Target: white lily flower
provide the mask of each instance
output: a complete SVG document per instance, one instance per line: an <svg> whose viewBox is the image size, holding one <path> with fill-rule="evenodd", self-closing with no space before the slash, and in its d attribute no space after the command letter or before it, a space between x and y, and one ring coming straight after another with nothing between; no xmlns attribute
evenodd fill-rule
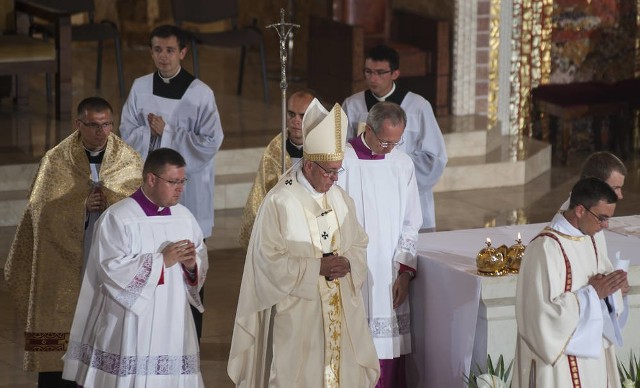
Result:
<svg viewBox="0 0 640 388"><path fill-rule="evenodd" d="M507 384L503 381L497 376L486 373L488 374L483 374L477 377L477 380L476 380L478 388L507 388Z"/></svg>

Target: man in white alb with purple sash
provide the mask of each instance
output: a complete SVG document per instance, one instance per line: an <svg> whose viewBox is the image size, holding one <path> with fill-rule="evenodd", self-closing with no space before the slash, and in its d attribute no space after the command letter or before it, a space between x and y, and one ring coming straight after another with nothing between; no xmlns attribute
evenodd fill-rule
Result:
<svg viewBox="0 0 640 388"><path fill-rule="evenodd" d="M150 153L145 161L142 187L131 196L110 207L98 220L71 331L68 349L64 357L63 379L72 380L84 387L142 387L191 388L204 386L200 371L198 342L190 305L203 312L203 307L198 293L204 282L208 264L207 253L200 228L192 214L178 202L185 182L185 160L174 150L162 148Z"/></svg>
<svg viewBox="0 0 640 388"><path fill-rule="evenodd" d="M416 241L422 221L419 195L414 166L410 156L394 147L401 144L406 122L406 115L400 106L391 102L380 102L372 107L368 116L365 131L347 143L343 165L346 172L340 177L338 183L354 199L357 217L370 238L367 250L369 273L363 288L363 293L369 326L380 362L381 374L377 387L406 387L404 356L411 352L410 316L408 295L410 281L415 276L417 267Z"/></svg>
<svg viewBox="0 0 640 388"><path fill-rule="evenodd" d="M621 385L616 362L615 346L622 346L621 330L626 322L628 311L625 299L629 289L626 272L620 269L616 271L606 254L607 250L604 234L599 232L608 226L608 220L613 215L617 200L617 194L607 183L596 178L586 178L579 181L572 189L568 210L559 212L545 229L527 246L519 273L516 294L516 319L518 328L513 383L514 388L530 386L530 376L536 374L536 387L617 388Z"/></svg>
<svg viewBox="0 0 640 388"><path fill-rule="evenodd" d="M187 160L186 173L188 180L179 202L190 210L198 222L205 238L211 237L214 218L215 157L222 143L224 136L214 94L211 88L181 67L181 62L187 53L188 35L175 25L160 25L151 32L149 42L151 56L158 71L135 79L129 95L122 110L120 133L124 141L140 153L144 161L149 152L161 147L170 148L179 152ZM201 338L203 316L196 309L192 309L198 332L198 338ZM201 298L205 297L201 291Z"/></svg>

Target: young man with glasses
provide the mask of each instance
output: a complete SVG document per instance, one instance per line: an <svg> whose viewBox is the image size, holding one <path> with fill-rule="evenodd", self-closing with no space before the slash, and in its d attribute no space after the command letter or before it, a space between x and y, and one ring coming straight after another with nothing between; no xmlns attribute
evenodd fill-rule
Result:
<svg viewBox="0 0 640 388"><path fill-rule="evenodd" d="M407 115L407 121L402 144L398 144L398 148L408 154L414 162L420 195L420 200L422 211L422 231L435 231L435 215L433 193L433 188L440 178L448 161L444 140L430 104L422 96L397 87L395 81L400 76L399 61L399 55L394 49L385 45L380 45L372 48L367 52L363 72L368 89L357 93L347 98L343 103L343 107L350 121L348 139L356 137L359 133L359 129L366 120L369 112L374 105L380 101L386 101L393 102L401 106Z"/></svg>
<svg viewBox="0 0 640 388"><path fill-rule="evenodd" d="M606 183L599 179L591 177L582 179L572 188L569 208L555 216L549 225L527 246L520 270L516 293L516 319L518 327L513 383L514 387L528 387L531 364L536 366L537 386L552 387L588 386L593 387L620 387L615 348L623 345L621 331L628 317L628 303L626 298L629 288L626 271L615 269L606 254L606 246L602 230L607 227L609 218L613 216L618 198L614 190Z"/></svg>
<svg viewBox="0 0 640 388"><path fill-rule="evenodd" d="M246 258L227 369L231 379L237 386L256 387L374 387L379 375L379 365L364 311L361 288L367 276L366 252L367 236L357 220L352 199L335 183L342 170L347 123L346 116L337 103L329 113L315 99L304 114L303 126L304 146L303 160L291 169L266 196L258 211Z"/></svg>
<svg viewBox="0 0 640 388"><path fill-rule="evenodd" d="M343 165L346 171L337 182L354 200L358 219L368 234L367 259L369 274L363 286L365 309L380 363L381 376L377 388L407 387L405 372L405 355L411 353L411 338L409 296L409 282L416 276L417 262L416 244L422 221L418 189L414 165L408 155L395 147L402 143L406 120L406 115L400 106L391 102L379 102L373 106L368 115L365 132L351 139L346 147Z"/></svg>
<svg viewBox="0 0 640 388"><path fill-rule="evenodd" d="M79 103L74 124L76 131L45 154L40 163L23 217L18 226L4 270L9 289L21 316L26 321L24 370L38 372L38 387L75 387L74 383L62 382L62 360L73 318L73 313L79 294L83 270L86 266L95 221L108 206L133 193L139 185L142 161L136 152L112 132L113 125L112 108L107 101L99 97L89 97Z"/></svg>
<svg viewBox="0 0 640 388"><path fill-rule="evenodd" d="M256 214L265 196L275 185L283 174L282 167L282 134L278 133L266 147L259 165L257 174L243 211L243 218L239 236L239 240L242 247L247 249ZM312 90L304 89L291 94L287 102L287 134L285 160L285 171L301 159L303 154L303 147L302 124L304 113L315 96Z"/></svg>
<svg viewBox="0 0 640 388"><path fill-rule="evenodd" d="M190 307L203 311L202 302L198 294L205 280L208 267L207 251L199 225L190 211L179 203L186 181L185 160L177 151L161 147L148 154L142 173L143 185L129 197L110 207L97 222L89 258L71 330L68 349L64 357L64 370L63 377L85 387L127 387L140 386L164 388L204 386L200 370L198 338Z"/></svg>

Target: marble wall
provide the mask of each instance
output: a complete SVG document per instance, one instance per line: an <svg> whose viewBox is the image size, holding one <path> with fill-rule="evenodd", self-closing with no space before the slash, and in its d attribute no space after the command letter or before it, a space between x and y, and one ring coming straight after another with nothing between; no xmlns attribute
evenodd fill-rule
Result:
<svg viewBox="0 0 640 388"><path fill-rule="evenodd" d="M551 83L562 83L597 80L607 81L611 82L633 76L636 59L635 47L637 38L636 18L638 5L636 0L556 0L554 4L554 20L552 40L552 60Z"/></svg>

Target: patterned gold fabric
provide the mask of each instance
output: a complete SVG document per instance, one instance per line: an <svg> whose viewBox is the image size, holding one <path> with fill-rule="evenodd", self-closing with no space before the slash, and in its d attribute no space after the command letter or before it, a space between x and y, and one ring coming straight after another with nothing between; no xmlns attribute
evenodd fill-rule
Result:
<svg viewBox="0 0 640 388"><path fill-rule="evenodd" d="M329 280L321 279L319 285L319 290L322 303L322 308L324 327L325 365L324 380L326 388L336 388L340 387L340 373L341 353L343 317L342 314L342 297L340 291L340 279Z"/></svg>
<svg viewBox="0 0 640 388"><path fill-rule="evenodd" d="M78 132L75 132L43 156L30 192L29 200L13 241L5 267L5 277L20 317L26 321L24 369L28 371L62 371L63 364L61 360L71 326L82 278L84 229L85 219L85 201L92 188L91 174L88 160ZM138 154L115 135L110 134L100 171L100 176L108 203L112 204L134 192L141 183L142 162ZM39 338L42 346L35 346Z"/></svg>
<svg viewBox="0 0 640 388"><path fill-rule="evenodd" d="M499 76L501 71L509 71L509 126L509 134L514 136L516 148L520 153L522 148L521 142L522 136L530 134L530 96L531 90L540 84L548 83L551 71L551 59L553 16L553 0L513 0L512 5L512 15L503 14L502 0L490 0L489 50L488 99L487 113L489 129L493 127L499 118L499 104L506 103L499 100L500 85ZM509 68L504 65L506 58L500 58L500 52L506 50L500 46L506 44L501 39L501 30L511 22L511 41L508 50L510 56L508 60ZM506 17L511 20L501 20Z"/></svg>
<svg viewBox="0 0 640 388"><path fill-rule="evenodd" d="M240 230L239 240L242 247L246 250L248 246L253 226L258 209L269 190L275 186L279 179L282 173L282 167L281 163L282 155L282 135L280 132L267 146L262 157L254 183L244 208L242 224ZM285 169L291 168L291 157L285 152Z"/></svg>

